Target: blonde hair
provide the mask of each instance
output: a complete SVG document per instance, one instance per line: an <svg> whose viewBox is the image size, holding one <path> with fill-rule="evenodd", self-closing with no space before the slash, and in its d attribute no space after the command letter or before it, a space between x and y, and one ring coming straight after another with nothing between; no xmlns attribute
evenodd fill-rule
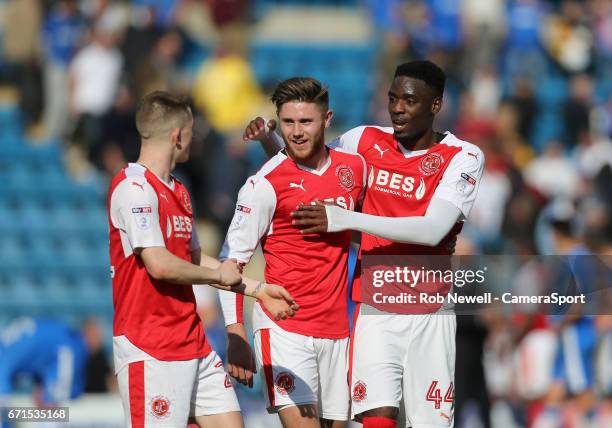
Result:
<svg viewBox="0 0 612 428"><path fill-rule="evenodd" d="M141 138L145 140L157 137L176 128L183 128L192 118L192 113L189 105L186 100L182 97L177 96L164 91L156 91L148 94L139 102L136 113L136 126Z"/></svg>

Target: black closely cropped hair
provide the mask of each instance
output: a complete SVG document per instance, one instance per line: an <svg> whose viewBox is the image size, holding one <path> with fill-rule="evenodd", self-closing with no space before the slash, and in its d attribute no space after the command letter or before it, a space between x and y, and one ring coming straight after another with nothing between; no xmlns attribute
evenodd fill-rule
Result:
<svg viewBox="0 0 612 428"><path fill-rule="evenodd" d="M420 61L413 61L400 64L396 69L394 78L402 76L418 79L423 81L430 87L434 89L439 96L443 96L446 77L444 71L438 66L430 61L422 60Z"/></svg>

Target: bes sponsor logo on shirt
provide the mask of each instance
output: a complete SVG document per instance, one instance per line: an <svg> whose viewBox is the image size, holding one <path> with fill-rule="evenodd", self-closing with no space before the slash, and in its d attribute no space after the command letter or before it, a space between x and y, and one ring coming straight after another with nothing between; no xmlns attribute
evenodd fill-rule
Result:
<svg viewBox="0 0 612 428"><path fill-rule="evenodd" d="M175 237L180 238L190 238L192 230L192 220L189 216L176 215L172 215L172 224Z"/></svg>
<svg viewBox="0 0 612 428"><path fill-rule="evenodd" d="M425 182L421 176L417 182L415 177L387 171L383 169L375 170L371 165L368 180L368 187L378 191L406 198L414 198L417 200L421 200L425 194L426 190Z"/></svg>
<svg viewBox="0 0 612 428"><path fill-rule="evenodd" d="M167 218L166 229L166 238L169 239L172 235L172 231L173 231L172 227L172 223L170 219L170 217Z"/></svg>
<svg viewBox="0 0 612 428"><path fill-rule="evenodd" d="M340 196L327 198L323 199L323 203L328 203L333 205L337 205L345 209L353 211L355 208L355 203L353 198L351 194L348 194L348 199L344 196ZM310 205L317 205L314 201Z"/></svg>

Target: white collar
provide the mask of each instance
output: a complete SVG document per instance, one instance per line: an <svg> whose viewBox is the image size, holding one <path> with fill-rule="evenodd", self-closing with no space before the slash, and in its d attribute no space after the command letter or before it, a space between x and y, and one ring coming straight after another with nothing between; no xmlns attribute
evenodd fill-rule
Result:
<svg viewBox="0 0 612 428"><path fill-rule="evenodd" d="M139 167L147 171L148 171L156 177L161 182L172 191L174 191L175 185L175 181L174 177L170 174L170 181L169 183L164 180L147 167L141 164L137 163L131 163L128 165Z"/></svg>
<svg viewBox="0 0 612 428"><path fill-rule="evenodd" d="M294 162L297 167L302 170L313 174L319 176L321 176L328 170L332 162L331 155L328 151L328 156L327 160L323 166L320 169L312 168L302 165L290 158L283 152L281 152L286 158Z"/></svg>
<svg viewBox="0 0 612 428"><path fill-rule="evenodd" d="M414 151L406 149L403 145L398 142L397 141L397 145L405 157L405 158L414 157L420 156L425 154L432 148L422 150L418 150ZM443 142L445 140L450 136L452 135L449 131L445 131L444 134L445 136L438 144ZM433 147L436 145L432 146Z"/></svg>

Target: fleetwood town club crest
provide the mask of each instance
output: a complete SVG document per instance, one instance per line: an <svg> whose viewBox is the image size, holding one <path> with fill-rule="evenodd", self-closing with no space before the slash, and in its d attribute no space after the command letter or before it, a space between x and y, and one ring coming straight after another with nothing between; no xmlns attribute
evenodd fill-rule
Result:
<svg viewBox="0 0 612 428"><path fill-rule="evenodd" d="M184 206L187 211L191 213L192 211L192 207L190 199L188 193L183 191L182 194L182 198Z"/></svg>
<svg viewBox="0 0 612 428"><path fill-rule="evenodd" d="M278 393L285 396L291 393L295 388L295 384L294 375L288 372L280 372L277 376L275 380L275 386Z"/></svg>
<svg viewBox="0 0 612 428"><path fill-rule="evenodd" d="M361 401L367 397L367 392L366 385L365 383L361 381L357 381L354 386L353 391L352 397L354 401Z"/></svg>
<svg viewBox="0 0 612 428"><path fill-rule="evenodd" d="M158 418L167 418L170 414L170 401L166 397L162 396L156 396L151 399L150 404L150 410L153 415Z"/></svg>
<svg viewBox="0 0 612 428"><path fill-rule="evenodd" d="M444 161L443 157L437 153L428 153L422 160L419 166L419 170L423 175L428 176L435 174L438 170Z"/></svg>
<svg viewBox="0 0 612 428"><path fill-rule="evenodd" d="M347 191L351 191L354 187L354 174L352 170L349 166L345 165L341 165L336 168L336 174L338 178L340 183Z"/></svg>

